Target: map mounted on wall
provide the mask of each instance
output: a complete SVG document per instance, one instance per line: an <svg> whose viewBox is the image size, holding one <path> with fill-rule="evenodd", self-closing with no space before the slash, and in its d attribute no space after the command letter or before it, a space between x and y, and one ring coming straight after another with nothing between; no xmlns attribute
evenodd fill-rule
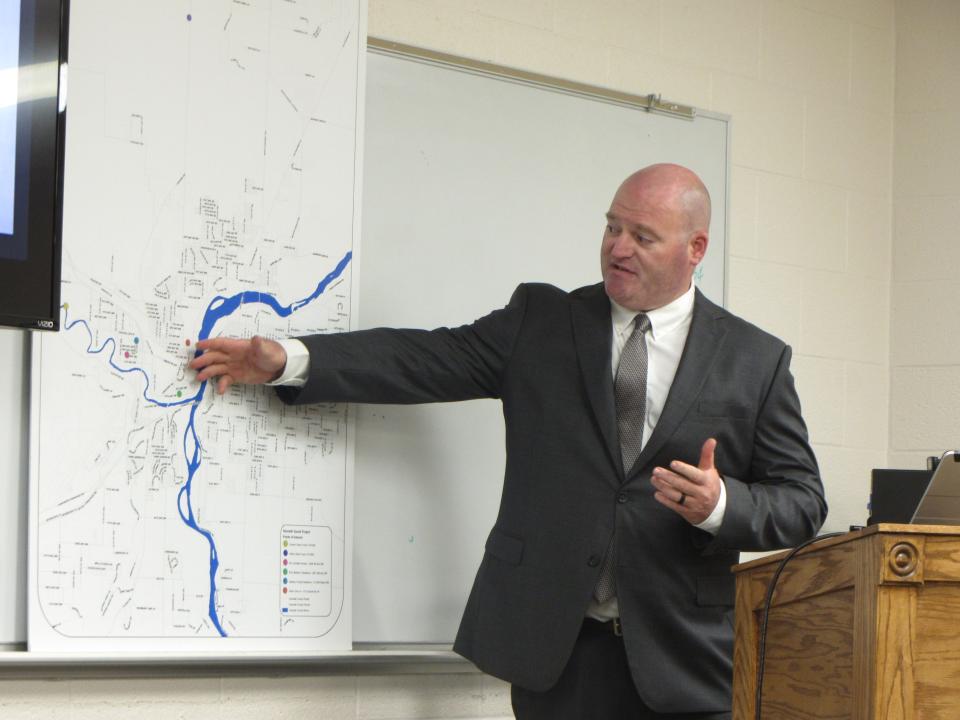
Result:
<svg viewBox="0 0 960 720"><path fill-rule="evenodd" d="M349 330L356 289L353 261L358 225L362 124L364 9L358 0L281 0L196 6L112 1L74 4L71 20L70 111L66 152L61 333L36 340L33 349L29 645L31 650L349 650L353 431L346 405L283 406L269 389L235 386L222 397L185 367L197 340L221 335L282 337Z"/></svg>

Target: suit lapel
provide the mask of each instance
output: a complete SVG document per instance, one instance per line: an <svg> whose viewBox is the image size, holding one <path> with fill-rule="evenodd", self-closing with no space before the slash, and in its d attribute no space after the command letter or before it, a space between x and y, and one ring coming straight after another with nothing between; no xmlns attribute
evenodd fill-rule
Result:
<svg viewBox="0 0 960 720"><path fill-rule="evenodd" d="M608 453L619 474L621 465L611 366L612 325L609 301L601 283L585 289L582 294L574 295L571 310L575 342L585 389L602 435Z"/></svg>
<svg viewBox="0 0 960 720"><path fill-rule="evenodd" d="M628 475L632 476L641 468L646 466L675 432L697 398L723 343L726 333L726 328L722 318L725 312L707 299L697 289L689 332L674 379L662 412L654 431Z"/></svg>

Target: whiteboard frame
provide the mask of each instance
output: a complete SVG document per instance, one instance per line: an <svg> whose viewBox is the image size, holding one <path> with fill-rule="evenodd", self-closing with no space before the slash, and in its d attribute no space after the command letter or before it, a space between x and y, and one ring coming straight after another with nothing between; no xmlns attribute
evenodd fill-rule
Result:
<svg viewBox="0 0 960 720"><path fill-rule="evenodd" d="M660 95L653 93L642 96L582 83L502 65L481 61L375 37L368 35L367 44L368 52L416 60L480 75L509 80L571 94L675 116L679 118L692 119L697 115L718 117L692 107L661 100Z"/></svg>

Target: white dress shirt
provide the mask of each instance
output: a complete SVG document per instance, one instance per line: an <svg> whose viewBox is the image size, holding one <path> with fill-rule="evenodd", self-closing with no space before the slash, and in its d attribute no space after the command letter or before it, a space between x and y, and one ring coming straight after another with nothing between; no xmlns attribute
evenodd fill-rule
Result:
<svg viewBox="0 0 960 720"><path fill-rule="evenodd" d="M309 374L310 364L309 351L302 342L294 338L289 338L278 341L285 351L286 355L286 364L282 374L275 380L265 384L271 386L282 386L303 387Z"/></svg>

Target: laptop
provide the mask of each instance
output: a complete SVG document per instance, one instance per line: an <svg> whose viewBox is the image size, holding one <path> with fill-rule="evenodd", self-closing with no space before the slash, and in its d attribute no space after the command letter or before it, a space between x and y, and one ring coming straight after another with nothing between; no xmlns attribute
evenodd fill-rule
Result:
<svg viewBox="0 0 960 720"><path fill-rule="evenodd" d="M960 451L947 451L941 457L910 521L911 524L939 525L960 525Z"/></svg>

